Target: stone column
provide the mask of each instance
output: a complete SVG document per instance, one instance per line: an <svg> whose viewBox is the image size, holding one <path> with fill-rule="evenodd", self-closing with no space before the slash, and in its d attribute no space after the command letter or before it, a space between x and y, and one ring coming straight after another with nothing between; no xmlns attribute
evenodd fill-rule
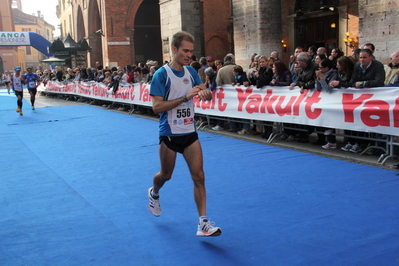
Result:
<svg viewBox="0 0 399 266"><path fill-rule="evenodd" d="M399 16L399 1L393 1L377 0L371 1L363 0L359 0L359 44L362 45L369 42L374 44L376 48L374 55L379 60L384 63L388 63L391 54L396 51L399 51L399 44L397 40L399 34L399 30L397 17Z"/></svg>
<svg viewBox="0 0 399 266"><path fill-rule="evenodd" d="M271 51L278 51L280 58L282 53L281 44L282 37L281 22L281 0L270 0L266 1L262 0L233 0L234 34L236 63L247 69L250 62L250 57L252 53L262 54L268 56L270 56Z"/></svg>

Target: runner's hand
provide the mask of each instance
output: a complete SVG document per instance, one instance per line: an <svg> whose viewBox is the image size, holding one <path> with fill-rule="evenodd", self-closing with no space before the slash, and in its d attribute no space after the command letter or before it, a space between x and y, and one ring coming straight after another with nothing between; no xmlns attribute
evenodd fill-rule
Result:
<svg viewBox="0 0 399 266"><path fill-rule="evenodd" d="M204 101L212 99L212 93L207 89L203 89L199 91L197 95L198 95L199 100Z"/></svg>

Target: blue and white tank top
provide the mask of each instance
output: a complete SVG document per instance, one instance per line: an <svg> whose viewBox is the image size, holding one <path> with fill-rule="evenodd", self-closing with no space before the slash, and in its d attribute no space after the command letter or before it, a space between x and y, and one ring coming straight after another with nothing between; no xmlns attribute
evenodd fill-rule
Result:
<svg viewBox="0 0 399 266"><path fill-rule="evenodd" d="M27 73L26 75L25 73L25 78L27 82L27 85L28 89L32 89L37 88L36 81L36 79L40 79L40 78L37 74L33 73Z"/></svg>
<svg viewBox="0 0 399 266"><path fill-rule="evenodd" d="M176 99L182 97L188 93L193 87L202 83L196 71L191 66L184 66L182 71L178 71L169 67L168 65L165 65L155 72L151 83L150 94L153 96L159 96L163 97L165 101ZM160 123L159 128L161 136L174 136L185 135L196 131L194 120L194 103L192 99L170 110L160 114Z"/></svg>

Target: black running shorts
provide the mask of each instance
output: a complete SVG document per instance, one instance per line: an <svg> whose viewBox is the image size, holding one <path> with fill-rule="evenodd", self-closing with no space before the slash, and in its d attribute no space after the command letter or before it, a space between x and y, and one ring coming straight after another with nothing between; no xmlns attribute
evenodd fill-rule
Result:
<svg viewBox="0 0 399 266"><path fill-rule="evenodd" d="M198 136L197 132L194 132L189 134L180 136L160 136L159 139L160 139L159 144L164 143L170 149L176 152L183 153L185 148L186 148L192 144L197 140L198 140Z"/></svg>
<svg viewBox="0 0 399 266"><path fill-rule="evenodd" d="M29 93L37 94L37 88L28 88Z"/></svg>

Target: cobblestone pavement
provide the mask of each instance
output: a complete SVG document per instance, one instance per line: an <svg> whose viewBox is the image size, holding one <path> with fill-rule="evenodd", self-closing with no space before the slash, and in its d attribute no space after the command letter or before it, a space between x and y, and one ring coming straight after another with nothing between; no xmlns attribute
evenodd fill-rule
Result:
<svg viewBox="0 0 399 266"><path fill-rule="evenodd" d="M289 142L282 140L275 140L271 143L267 143L267 141L259 135L241 135L235 132L221 131L215 131L210 128L212 127L204 127L201 131L233 138L240 139L266 145L281 147L307 153L311 153L322 156L346 161L356 163L363 164L388 169L393 169L393 166L399 162L394 159L388 159L384 166L378 162L380 155L371 155L356 153L342 151L341 147L345 145L344 139L341 137L337 137L337 149L329 150L325 150L319 145L312 145L318 136L314 133L310 136L309 143L301 143L294 141ZM38 108L52 106L62 106L85 105L91 104L88 102L79 102L71 100L66 100L61 97L47 97L38 93L35 106ZM107 109L111 111L118 112L124 114L129 115L127 108L109 108L105 106L93 104L97 108ZM157 117L146 114L131 114L133 115L142 117L148 119L157 120ZM25 98L29 103L29 95L27 92L23 94ZM293 166L296 162L292 162ZM117 110L119 109L126 109L124 110Z"/></svg>

